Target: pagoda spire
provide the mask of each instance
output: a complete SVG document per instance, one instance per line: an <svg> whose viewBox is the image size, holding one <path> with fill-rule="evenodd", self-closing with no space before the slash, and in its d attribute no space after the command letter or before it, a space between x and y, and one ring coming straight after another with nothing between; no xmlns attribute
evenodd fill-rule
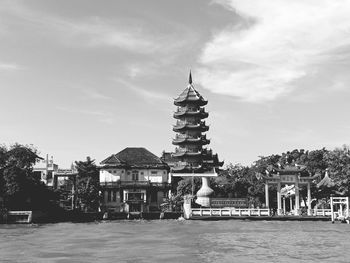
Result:
<svg viewBox="0 0 350 263"><path fill-rule="evenodd" d="M192 78L191 71L190 69L189 78L189 83L191 86L192 82Z"/></svg>

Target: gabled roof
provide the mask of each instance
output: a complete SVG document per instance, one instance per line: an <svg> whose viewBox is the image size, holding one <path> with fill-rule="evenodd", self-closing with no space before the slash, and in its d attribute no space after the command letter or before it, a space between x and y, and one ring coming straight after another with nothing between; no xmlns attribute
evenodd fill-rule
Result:
<svg viewBox="0 0 350 263"><path fill-rule="evenodd" d="M128 147L116 154L112 155L101 162L101 165L122 166L142 167L157 168L167 168L167 165L158 157L146 149L142 147Z"/></svg>

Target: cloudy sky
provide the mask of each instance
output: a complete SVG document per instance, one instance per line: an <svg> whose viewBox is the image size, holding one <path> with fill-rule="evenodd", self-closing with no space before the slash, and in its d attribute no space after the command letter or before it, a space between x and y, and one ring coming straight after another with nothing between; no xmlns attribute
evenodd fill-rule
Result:
<svg viewBox="0 0 350 263"><path fill-rule="evenodd" d="M226 162L249 164L260 156L301 148L310 150L325 147L330 149L350 142L349 104L350 98L350 0L190 0L173 1L169 0L98 1L2 0L0 4L0 142L8 145L16 142L35 145L44 156L47 152L62 167L69 167L72 161L83 159L89 155L98 161L129 146L143 146L159 156L163 150L170 151L174 149L171 140L174 135L172 113L176 110L172 100L187 86L188 72L192 69L195 88L208 100L210 147Z"/></svg>

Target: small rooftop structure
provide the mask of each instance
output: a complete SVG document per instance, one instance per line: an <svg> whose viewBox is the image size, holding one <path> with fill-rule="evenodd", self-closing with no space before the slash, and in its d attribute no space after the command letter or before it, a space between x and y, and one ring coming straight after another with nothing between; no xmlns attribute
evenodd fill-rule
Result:
<svg viewBox="0 0 350 263"><path fill-rule="evenodd" d="M323 179L315 186L318 188L324 187L331 188L335 186L335 185L334 181L329 177L328 169L326 169L325 175Z"/></svg>

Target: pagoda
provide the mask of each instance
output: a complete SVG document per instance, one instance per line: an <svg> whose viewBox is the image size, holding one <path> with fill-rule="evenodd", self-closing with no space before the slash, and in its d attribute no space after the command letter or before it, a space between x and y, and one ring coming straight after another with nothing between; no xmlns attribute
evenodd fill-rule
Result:
<svg viewBox="0 0 350 263"><path fill-rule="evenodd" d="M217 154L213 154L211 150L204 147L210 143L205 134L209 129L204 120L208 117L208 113L206 112L204 106L209 102L204 99L194 87L192 81L192 76L190 71L189 79L189 83L186 89L174 100L174 104L179 107L173 116L177 121L173 128L176 133L176 135L172 142L173 144L177 146L172 156L177 160L171 170L172 175L181 177L192 176L202 177L202 187L197 193L197 203L203 206L210 206L210 195L214 192L211 188L210 190L208 178L218 176L214 169L223 165L223 162L219 162Z"/></svg>

